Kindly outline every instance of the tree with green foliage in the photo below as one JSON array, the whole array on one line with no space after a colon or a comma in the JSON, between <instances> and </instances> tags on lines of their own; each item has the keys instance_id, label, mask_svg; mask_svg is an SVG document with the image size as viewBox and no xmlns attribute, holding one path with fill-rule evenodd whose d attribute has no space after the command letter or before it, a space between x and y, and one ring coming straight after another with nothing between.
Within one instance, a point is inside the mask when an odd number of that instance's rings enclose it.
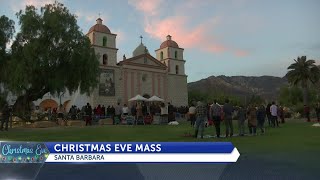
<instances>
[{"instance_id":1,"label":"tree with green foliage","mask_svg":"<svg viewBox=\"0 0 320 180\"><path fill-rule=\"evenodd\" d=\"M12 38L15 31L14 25L14 21L3 15L3 16L0 17L0 109L2 109L2 107L6 101L7 95L7 91L6 91L4 82L6 78L6 71L7 71L6 67L10 57L10 53L7 50L7 45Z\"/></svg>"},{"instance_id":2,"label":"tree with green foliage","mask_svg":"<svg viewBox=\"0 0 320 180\"><path fill-rule=\"evenodd\" d=\"M288 86L284 86L280 88L279 98L278 96L278 98L281 105L292 108L292 110L296 112L303 113L304 104L303 103L303 92L301 88L302 87L289 85ZM315 85L311 84L308 88L309 104L311 107L315 106L317 102L318 102L320 97L319 89L320 88Z\"/></svg>"},{"instance_id":3,"label":"tree with green foliage","mask_svg":"<svg viewBox=\"0 0 320 180\"><path fill-rule=\"evenodd\" d=\"M288 67L288 71L286 75L290 84L295 85L300 85L303 91L303 101L304 105L309 105L308 87L310 83L314 84L318 82L320 77L320 69L315 64L315 60L307 60L306 56L302 56L297 58L298 59L293 61L296 61Z\"/></svg>"},{"instance_id":4,"label":"tree with green foliage","mask_svg":"<svg viewBox=\"0 0 320 180\"><path fill-rule=\"evenodd\" d=\"M71 94L80 88L81 93L90 93L98 83L99 63L94 50L91 46L89 39L81 32L77 23L76 16L70 13L68 9L61 3L56 2L53 4L48 4L41 8L40 11L33 6L27 6L24 11L17 12L17 16L19 20L20 32L18 32L11 48L12 56L9 63L6 67L8 70L7 83L9 90L18 96L13 109L18 112L30 112L30 104L31 102L43 97L46 93L57 94L64 92L68 90Z\"/></svg>"},{"instance_id":5,"label":"tree with green foliage","mask_svg":"<svg viewBox=\"0 0 320 180\"><path fill-rule=\"evenodd\" d=\"M288 106L294 106L302 102L303 100L303 94L300 88L296 86L284 86L280 88L279 96L279 100L280 104L282 104Z\"/></svg>"},{"instance_id":6,"label":"tree with green foliage","mask_svg":"<svg viewBox=\"0 0 320 180\"><path fill-rule=\"evenodd\" d=\"M248 102L248 104L259 106L260 106L260 105L265 103L265 101L261 96L253 94L250 98Z\"/></svg>"},{"instance_id":7,"label":"tree with green foliage","mask_svg":"<svg viewBox=\"0 0 320 180\"><path fill-rule=\"evenodd\" d=\"M231 103L234 105L243 105L243 103L240 99L239 97L228 95L226 95L222 93L217 93L217 92L213 94L214 93L207 93L194 90L193 91L189 91L188 94L189 104L193 103L197 101L201 101L207 103L213 103L214 100L218 100L216 101L220 104L224 104L225 100L228 99L229 99L230 103Z\"/></svg>"}]
</instances>

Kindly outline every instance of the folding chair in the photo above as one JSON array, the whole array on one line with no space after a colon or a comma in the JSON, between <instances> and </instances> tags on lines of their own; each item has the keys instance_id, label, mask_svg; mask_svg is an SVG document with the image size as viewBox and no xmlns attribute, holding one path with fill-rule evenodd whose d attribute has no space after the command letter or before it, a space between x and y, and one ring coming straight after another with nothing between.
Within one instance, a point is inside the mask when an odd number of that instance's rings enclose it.
<instances>
[{"instance_id":1,"label":"folding chair","mask_svg":"<svg viewBox=\"0 0 320 180\"><path fill-rule=\"evenodd\" d=\"M127 124L127 117L129 116L125 115L121 115L121 120L120 118L121 124Z\"/></svg>"},{"instance_id":2,"label":"folding chair","mask_svg":"<svg viewBox=\"0 0 320 180\"><path fill-rule=\"evenodd\" d=\"M114 119L115 124L120 124L121 122L120 123L120 118L117 116L115 116Z\"/></svg>"},{"instance_id":3,"label":"folding chair","mask_svg":"<svg viewBox=\"0 0 320 180\"><path fill-rule=\"evenodd\" d=\"M145 123L144 122L144 118L142 117L138 117L136 123L138 125L144 125Z\"/></svg>"},{"instance_id":4,"label":"folding chair","mask_svg":"<svg viewBox=\"0 0 320 180\"><path fill-rule=\"evenodd\" d=\"M134 125L134 117L132 116L128 116L124 119L126 120L126 124L129 125Z\"/></svg>"},{"instance_id":5,"label":"folding chair","mask_svg":"<svg viewBox=\"0 0 320 180\"><path fill-rule=\"evenodd\" d=\"M159 115L158 113L154 115L153 118L153 122L151 123L158 125L160 124L161 120L160 113Z\"/></svg>"}]
</instances>

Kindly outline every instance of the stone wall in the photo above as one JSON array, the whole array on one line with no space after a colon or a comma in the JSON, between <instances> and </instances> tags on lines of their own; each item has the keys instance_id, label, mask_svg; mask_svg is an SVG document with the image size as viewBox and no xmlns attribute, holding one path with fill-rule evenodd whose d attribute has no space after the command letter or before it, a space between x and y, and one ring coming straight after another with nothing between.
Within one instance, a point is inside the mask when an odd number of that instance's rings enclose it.
<instances>
[{"instance_id":1,"label":"stone wall","mask_svg":"<svg viewBox=\"0 0 320 180\"><path fill-rule=\"evenodd\" d=\"M95 52L98 56L99 64L102 65L103 65L103 56L105 53L108 57L107 64L107 66L116 66L117 62L117 50L115 49L105 48L107 47L94 46Z\"/></svg>"},{"instance_id":2,"label":"stone wall","mask_svg":"<svg viewBox=\"0 0 320 180\"><path fill-rule=\"evenodd\" d=\"M129 99L137 95L138 94L142 95L142 96L146 94L150 96L150 97L154 95L159 96L157 97L165 98L165 93L167 90L163 88L167 87L166 82L166 77L167 74L159 72L155 72L139 70L131 69L125 69L123 72L124 76L123 87L124 99L126 96L128 100Z\"/></svg>"},{"instance_id":3,"label":"stone wall","mask_svg":"<svg viewBox=\"0 0 320 180\"><path fill-rule=\"evenodd\" d=\"M172 103L175 106L187 106L188 104L188 99L187 80L187 76L177 75L168 75L168 101Z\"/></svg>"}]
</instances>

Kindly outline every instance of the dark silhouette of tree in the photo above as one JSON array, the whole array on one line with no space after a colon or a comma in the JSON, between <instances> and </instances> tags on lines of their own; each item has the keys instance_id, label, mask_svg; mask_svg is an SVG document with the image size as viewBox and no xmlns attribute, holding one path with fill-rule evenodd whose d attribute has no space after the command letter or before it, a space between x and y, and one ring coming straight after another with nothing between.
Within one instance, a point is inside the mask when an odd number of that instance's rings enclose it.
<instances>
[{"instance_id":1,"label":"dark silhouette of tree","mask_svg":"<svg viewBox=\"0 0 320 180\"><path fill-rule=\"evenodd\" d=\"M47 4L38 11L34 6L29 6L17 13L20 27L20 32L18 32L11 48L12 55L10 61L6 67L8 74L6 82L10 91L19 96L18 97L13 108L19 112L30 112L29 103L43 97L46 93L57 94L64 93L67 89L71 94L80 88L81 93L90 93L97 84L97 80L99 63L94 50L91 46L89 38L84 35L80 30L77 24L76 16L70 13L68 9L61 3L56 2L53 4Z\"/></svg>"},{"instance_id":2,"label":"dark silhouette of tree","mask_svg":"<svg viewBox=\"0 0 320 180\"><path fill-rule=\"evenodd\" d=\"M309 105L309 101L308 86L309 83L315 84L318 82L320 75L320 70L315 64L315 60L307 60L306 56L302 56L297 58L297 60L294 60L294 63L290 65L287 69L289 70L286 75L290 84L295 85L300 85L303 91L303 101L304 105Z\"/></svg>"}]
</instances>

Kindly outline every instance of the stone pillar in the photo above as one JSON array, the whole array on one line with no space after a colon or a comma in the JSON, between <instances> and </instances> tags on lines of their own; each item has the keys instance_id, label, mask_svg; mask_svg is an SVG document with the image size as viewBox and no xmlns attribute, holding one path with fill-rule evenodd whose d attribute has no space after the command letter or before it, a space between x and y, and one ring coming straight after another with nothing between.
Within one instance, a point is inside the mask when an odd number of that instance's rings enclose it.
<instances>
[{"instance_id":1,"label":"stone pillar","mask_svg":"<svg viewBox=\"0 0 320 180\"><path fill-rule=\"evenodd\" d=\"M135 96L134 91L134 72L131 72L131 97L130 98L134 97Z\"/></svg>"},{"instance_id":2,"label":"stone pillar","mask_svg":"<svg viewBox=\"0 0 320 180\"><path fill-rule=\"evenodd\" d=\"M161 81L160 76L159 74L157 80L158 78L158 96L161 97Z\"/></svg>"},{"instance_id":3,"label":"stone pillar","mask_svg":"<svg viewBox=\"0 0 320 180\"><path fill-rule=\"evenodd\" d=\"M152 73L152 95L151 96L155 95L155 73Z\"/></svg>"},{"instance_id":4,"label":"stone pillar","mask_svg":"<svg viewBox=\"0 0 320 180\"><path fill-rule=\"evenodd\" d=\"M142 95L141 94L141 74L142 73L138 72L137 77L137 82L138 90L138 94Z\"/></svg>"},{"instance_id":5,"label":"stone pillar","mask_svg":"<svg viewBox=\"0 0 320 180\"><path fill-rule=\"evenodd\" d=\"M165 77L163 78L164 80L163 85L164 83L164 96L163 98L166 102L167 100L168 96L167 98L168 94L168 81L167 77L168 79L168 74L166 74L162 77Z\"/></svg>"},{"instance_id":6,"label":"stone pillar","mask_svg":"<svg viewBox=\"0 0 320 180\"><path fill-rule=\"evenodd\" d=\"M127 105L128 99L128 93L127 80L128 76L127 78L127 72L125 69L124 74L124 99L123 103L126 103Z\"/></svg>"}]
</instances>

